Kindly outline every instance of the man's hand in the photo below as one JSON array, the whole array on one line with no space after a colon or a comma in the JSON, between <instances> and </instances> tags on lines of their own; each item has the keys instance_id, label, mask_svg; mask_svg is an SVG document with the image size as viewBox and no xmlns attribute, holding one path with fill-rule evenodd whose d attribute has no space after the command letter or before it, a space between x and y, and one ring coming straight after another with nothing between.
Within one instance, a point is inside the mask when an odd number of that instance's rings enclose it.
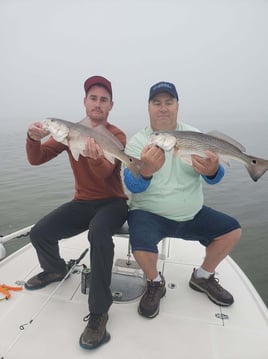
<instances>
[{"instance_id":1,"label":"man's hand","mask_svg":"<svg viewBox=\"0 0 268 359\"><path fill-rule=\"evenodd\" d=\"M43 128L43 124L40 122L35 122L29 126L28 131L27 133L30 138L31 139L35 141L41 141L42 138L46 137L49 133L49 131L48 131Z\"/></svg>"},{"instance_id":2,"label":"man's hand","mask_svg":"<svg viewBox=\"0 0 268 359\"><path fill-rule=\"evenodd\" d=\"M207 158L204 158L196 155L192 155L192 165L196 172L202 175L207 176L215 176L219 168L219 160L218 156L214 153L210 151L206 151Z\"/></svg>"},{"instance_id":3,"label":"man's hand","mask_svg":"<svg viewBox=\"0 0 268 359\"><path fill-rule=\"evenodd\" d=\"M102 149L96 142L94 138L90 137L86 140L84 151L83 149L83 154L85 157L89 157L96 160L102 157L104 157L104 153Z\"/></svg>"},{"instance_id":4,"label":"man's hand","mask_svg":"<svg viewBox=\"0 0 268 359\"><path fill-rule=\"evenodd\" d=\"M143 177L148 178L149 178L157 171L162 167L165 161L165 154L163 150L158 147L154 145L146 145L141 154L141 159L145 164L141 170L140 173Z\"/></svg>"}]
</instances>

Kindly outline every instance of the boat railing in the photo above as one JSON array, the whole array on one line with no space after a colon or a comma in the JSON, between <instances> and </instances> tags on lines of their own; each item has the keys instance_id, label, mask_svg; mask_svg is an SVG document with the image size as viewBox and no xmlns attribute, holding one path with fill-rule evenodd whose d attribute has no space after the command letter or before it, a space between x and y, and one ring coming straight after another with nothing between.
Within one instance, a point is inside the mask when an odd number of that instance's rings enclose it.
<instances>
[{"instance_id":1,"label":"boat railing","mask_svg":"<svg viewBox=\"0 0 268 359\"><path fill-rule=\"evenodd\" d=\"M2 260L6 255L6 249L4 245L4 243L6 243L11 240L16 239L22 238L28 236L30 231L33 226L34 225L31 225L29 226L16 231L4 236L0 236L0 260Z\"/></svg>"}]
</instances>

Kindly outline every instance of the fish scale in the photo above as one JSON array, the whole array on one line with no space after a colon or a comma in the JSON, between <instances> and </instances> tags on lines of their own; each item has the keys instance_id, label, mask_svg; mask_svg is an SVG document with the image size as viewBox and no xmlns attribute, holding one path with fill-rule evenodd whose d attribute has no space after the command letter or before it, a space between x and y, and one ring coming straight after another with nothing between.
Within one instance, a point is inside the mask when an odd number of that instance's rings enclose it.
<instances>
[{"instance_id":1,"label":"fish scale","mask_svg":"<svg viewBox=\"0 0 268 359\"><path fill-rule=\"evenodd\" d=\"M68 146L75 160L78 161L81 154L83 157L83 152L86 142L89 137L94 138L96 142L103 150L105 157L113 164L115 157L126 165L135 177L137 178L143 165L142 161L126 154L124 151L124 146L113 134L102 125L92 128L79 123L75 123L60 119L52 118L47 118L43 123L44 128L51 133L52 137L57 141L63 143Z\"/></svg>"},{"instance_id":2,"label":"fish scale","mask_svg":"<svg viewBox=\"0 0 268 359\"><path fill-rule=\"evenodd\" d=\"M234 139L226 135L216 131L205 134L200 132L190 131L158 131L151 134L150 139L150 143L156 145L166 151L174 150L174 155L178 156L187 163L191 165L191 155L197 155L202 157L206 157L206 151L210 151L218 155L220 161L225 162L229 160L235 160L241 162L246 168L251 178L256 182L268 169L268 160L256 157L246 154L244 146L239 143Z\"/></svg>"}]
</instances>

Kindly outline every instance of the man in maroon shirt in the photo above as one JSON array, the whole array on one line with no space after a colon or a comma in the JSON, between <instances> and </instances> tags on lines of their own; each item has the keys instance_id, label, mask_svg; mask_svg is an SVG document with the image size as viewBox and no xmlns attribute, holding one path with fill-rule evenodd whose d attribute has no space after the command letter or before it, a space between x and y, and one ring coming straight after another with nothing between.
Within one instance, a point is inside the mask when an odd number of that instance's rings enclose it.
<instances>
[{"instance_id":1,"label":"man in maroon shirt","mask_svg":"<svg viewBox=\"0 0 268 359\"><path fill-rule=\"evenodd\" d=\"M112 237L116 230L122 226L126 219L128 211L126 195L124 191L120 174L121 162L116 159L114 164L106 159L102 149L93 138L88 138L83 154L77 162L73 157L67 145L57 142L51 136L44 142L40 141L49 134L43 127L42 123L36 122L28 127L26 146L28 160L33 165L39 165L52 159L64 151L68 154L75 181L75 190L73 200L64 204L41 219L32 229L30 233L30 239L36 251L40 265L43 271L28 280L25 284L25 288L32 290L39 289L53 282L60 281L64 278L68 270L64 259L60 257L59 246L59 240L73 236L88 229L88 239L90 243L90 263L91 271L88 301L89 308L88 323L80 338L80 346L87 349L95 348L109 340L110 336L106 329L106 325L108 318L108 311L113 301L110 288L114 251L114 246ZM127 136L119 129L108 122L108 115L113 106L111 83L106 78L99 76L94 76L87 79L84 84L85 93L84 104L87 117L80 122L87 126L95 127L101 124L105 127L125 145Z\"/></svg>"}]
</instances>

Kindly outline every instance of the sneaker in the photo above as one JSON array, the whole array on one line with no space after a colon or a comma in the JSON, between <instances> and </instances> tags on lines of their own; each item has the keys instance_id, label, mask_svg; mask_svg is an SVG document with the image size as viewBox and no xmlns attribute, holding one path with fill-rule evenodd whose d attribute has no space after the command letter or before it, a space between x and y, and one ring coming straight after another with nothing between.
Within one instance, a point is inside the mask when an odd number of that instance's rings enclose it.
<instances>
[{"instance_id":1,"label":"sneaker","mask_svg":"<svg viewBox=\"0 0 268 359\"><path fill-rule=\"evenodd\" d=\"M88 323L84 331L80 337L79 343L82 348L87 349L92 349L96 348L110 340L110 335L107 331L106 328L106 324L108 320L108 315L107 313L99 314L90 314L84 318L84 321L88 321Z\"/></svg>"},{"instance_id":2,"label":"sneaker","mask_svg":"<svg viewBox=\"0 0 268 359\"><path fill-rule=\"evenodd\" d=\"M195 269L194 268L191 278L189 282L189 286L193 289L197 291L206 293L209 299L216 304L224 306L228 306L232 304L233 304L234 300L232 295L225 289L219 284L219 279L215 278L215 274L212 274L208 279L204 278L196 278L194 274L195 273Z\"/></svg>"},{"instance_id":3,"label":"sneaker","mask_svg":"<svg viewBox=\"0 0 268 359\"><path fill-rule=\"evenodd\" d=\"M67 273L67 268L65 273L57 273L44 271L34 276L28 280L25 284L25 288L29 290L33 290L42 288L50 284L51 283L60 281L65 277Z\"/></svg>"},{"instance_id":4,"label":"sneaker","mask_svg":"<svg viewBox=\"0 0 268 359\"><path fill-rule=\"evenodd\" d=\"M138 313L143 316L149 318L153 318L157 316L159 312L160 299L165 295L166 291L165 284L165 280L163 276L159 273L161 277L161 281L147 281L147 288L140 301L138 309Z\"/></svg>"}]
</instances>

